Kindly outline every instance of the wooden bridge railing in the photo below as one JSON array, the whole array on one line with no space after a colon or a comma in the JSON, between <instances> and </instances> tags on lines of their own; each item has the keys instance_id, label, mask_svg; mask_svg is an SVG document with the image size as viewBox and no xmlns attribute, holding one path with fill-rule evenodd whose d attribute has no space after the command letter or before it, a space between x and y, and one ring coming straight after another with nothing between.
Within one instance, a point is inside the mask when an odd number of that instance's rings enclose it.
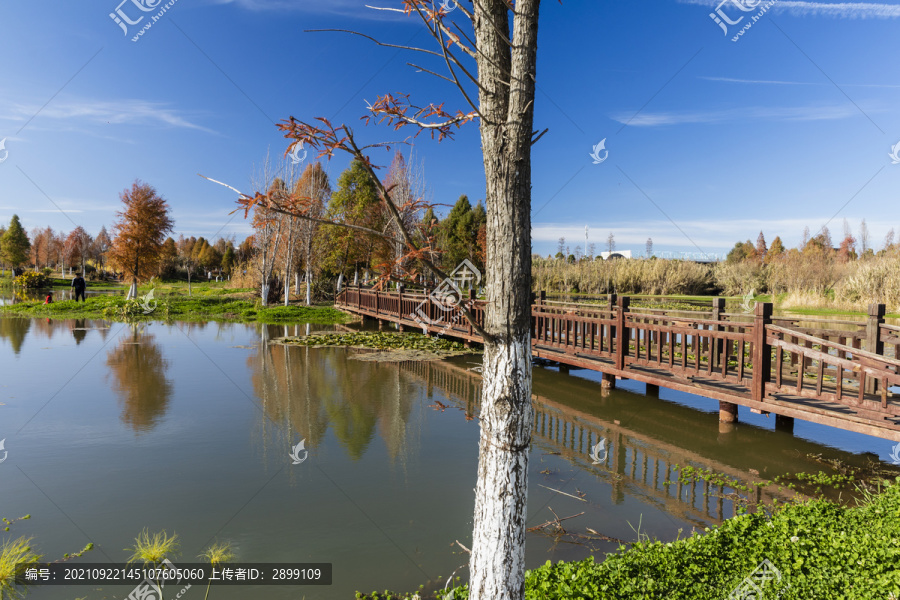
<instances>
[{"instance_id":1,"label":"wooden bridge railing","mask_svg":"<svg viewBox=\"0 0 900 600\"><path fill-rule=\"evenodd\" d=\"M884 323L885 305L870 305L867 321L831 320L817 318L773 316L771 303L757 303L753 313L726 313L724 299L713 299L712 310L698 313L647 308L631 309L631 298L611 295L605 305L570 305L547 301L543 292L536 295L532 308L532 345L536 355L567 364L599 370L616 377L635 378L666 386L673 376L683 383L702 379L707 383L736 386L730 393L745 394L752 403L770 402L776 394L817 399L848 407L860 416L880 421L900 416L900 407L889 392L889 387L900 385L900 327ZM427 293L383 292L350 287L339 295L335 305L368 317L396 322L402 328L408 327L479 342L480 338L458 310L446 308ZM467 303L477 322L483 324L485 303L470 296ZM888 425L900 432L900 421Z\"/></svg>"}]
</instances>

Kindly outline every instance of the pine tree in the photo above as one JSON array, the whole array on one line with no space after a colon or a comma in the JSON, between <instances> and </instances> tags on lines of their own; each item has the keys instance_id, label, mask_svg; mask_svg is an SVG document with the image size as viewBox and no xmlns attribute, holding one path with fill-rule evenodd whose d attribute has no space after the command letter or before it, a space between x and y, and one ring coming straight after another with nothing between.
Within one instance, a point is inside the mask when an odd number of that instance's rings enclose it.
<instances>
[{"instance_id":1,"label":"pine tree","mask_svg":"<svg viewBox=\"0 0 900 600\"><path fill-rule=\"evenodd\" d=\"M14 214L11 219L10 224L0 240L0 251L3 261L15 268L26 262L30 253L31 244L18 216Z\"/></svg>"}]
</instances>

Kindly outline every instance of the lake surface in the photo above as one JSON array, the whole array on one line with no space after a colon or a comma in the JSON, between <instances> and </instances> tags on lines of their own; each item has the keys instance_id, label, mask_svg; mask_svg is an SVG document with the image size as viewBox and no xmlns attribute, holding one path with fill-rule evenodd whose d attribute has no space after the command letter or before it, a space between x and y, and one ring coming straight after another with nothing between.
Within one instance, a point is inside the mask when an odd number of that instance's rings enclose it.
<instances>
[{"instance_id":1,"label":"lake surface","mask_svg":"<svg viewBox=\"0 0 900 600\"><path fill-rule=\"evenodd\" d=\"M331 562L334 584L328 587L216 587L211 598L352 598L355 590L414 590L422 583L438 588L468 558L454 542L470 545L477 457L480 355L429 363L379 363L353 359L361 352L342 348L287 347L268 343L277 336L309 333L322 327L205 323L128 325L97 320L0 319L0 436L9 455L0 465L0 517L33 516L0 536L0 540L27 534L50 561L93 542L96 548L77 562L124 562L140 530L177 532L182 549L172 562L199 562L197 555L213 540L232 542L242 562ZM812 454L863 465L869 457L889 461L891 442L796 420L793 434L774 430L774 419L740 409L740 423L733 431L720 431L716 401L663 389L660 398L646 396L642 384L623 380L612 393L601 389L599 373L536 367L534 377L537 417L530 467L529 527L585 511L564 523L568 531L586 534L588 527L612 538L634 541L639 531L668 541L732 516L734 508L727 499L704 495L701 487L666 485L675 464L709 468L747 479L821 469ZM593 540L591 547L531 532L527 544L527 566L613 552L619 543ZM131 586L34 588L28 599L126 598ZM292 465L291 447L304 440L308 459ZM202 598L205 591L195 585L183 598ZM605 453L590 454L601 439Z\"/></svg>"}]
</instances>

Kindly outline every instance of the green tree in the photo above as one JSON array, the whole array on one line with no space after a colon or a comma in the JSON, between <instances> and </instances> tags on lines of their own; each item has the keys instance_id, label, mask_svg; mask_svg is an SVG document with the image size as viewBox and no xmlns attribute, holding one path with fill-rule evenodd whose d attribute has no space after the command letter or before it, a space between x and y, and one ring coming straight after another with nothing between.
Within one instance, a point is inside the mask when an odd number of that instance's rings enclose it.
<instances>
[{"instance_id":1,"label":"green tree","mask_svg":"<svg viewBox=\"0 0 900 600\"><path fill-rule=\"evenodd\" d=\"M452 269L466 258L474 263L480 268L484 267L479 262L478 231L488 221L484 206L480 203L473 209L466 195L462 195L444 220L440 224L440 243L444 253L442 264L445 269Z\"/></svg>"},{"instance_id":2,"label":"green tree","mask_svg":"<svg viewBox=\"0 0 900 600\"><path fill-rule=\"evenodd\" d=\"M222 272L229 276L230 276L233 270L235 263L235 253L234 246L229 243L226 247L225 251L222 256L221 265Z\"/></svg>"},{"instance_id":3,"label":"green tree","mask_svg":"<svg viewBox=\"0 0 900 600\"><path fill-rule=\"evenodd\" d=\"M15 268L24 263L28 259L30 252L31 244L18 216L14 214L11 219L10 224L0 240L0 251L3 261Z\"/></svg>"},{"instance_id":4,"label":"green tree","mask_svg":"<svg viewBox=\"0 0 900 600\"><path fill-rule=\"evenodd\" d=\"M726 261L730 263L736 263L744 261L746 259L751 258L755 255L756 249L749 239L744 242L737 242L733 248L726 256Z\"/></svg>"},{"instance_id":5,"label":"green tree","mask_svg":"<svg viewBox=\"0 0 900 600\"><path fill-rule=\"evenodd\" d=\"M380 230L378 221L382 213L378 209L379 199L377 190L362 162L354 159L348 168L340 174L337 184L337 188L332 195L326 213L327 219L341 223L364 226ZM360 268L368 268L372 266L371 262L376 242L368 236L360 236L357 232L344 228L331 228L328 237L328 253L326 257L326 266L335 273L345 273L349 267Z\"/></svg>"}]
</instances>

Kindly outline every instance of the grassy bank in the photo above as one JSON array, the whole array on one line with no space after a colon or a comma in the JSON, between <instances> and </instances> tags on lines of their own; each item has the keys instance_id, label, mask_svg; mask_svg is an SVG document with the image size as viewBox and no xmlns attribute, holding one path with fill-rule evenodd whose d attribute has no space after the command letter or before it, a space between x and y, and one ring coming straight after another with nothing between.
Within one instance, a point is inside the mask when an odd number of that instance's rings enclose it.
<instances>
[{"instance_id":1,"label":"grassy bank","mask_svg":"<svg viewBox=\"0 0 900 600\"><path fill-rule=\"evenodd\" d=\"M843 507L822 499L786 505L770 514L765 511L737 516L712 529L669 543L645 540L611 554L600 563L589 557L583 561L550 563L526 573L525 596L528 600L611 599L649 599L720 600L727 597L767 559L779 573L761 585L764 598L802 599L817 598L844 598L881 600L900 597L900 488L899 478L875 494L866 494L857 506ZM408 595L374 594L367 596L357 594L358 599L412 598ZM458 600L469 597L465 586L454 589L453 597Z\"/></svg>"},{"instance_id":2,"label":"grassy bank","mask_svg":"<svg viewBox=\"0 0 900 600\"><path fill-rule=\"evenodd\" d=\"M89 296L85 302L61 301L46 305L41 302L22 302L6 306L0 306L0 316L11 316L67 319L72 318L92 318L116 320L166 320L199 321L213 320L239 322L254 322L278 324L301 323L329 324L346 322L350 317L330 306L282 305L263 307L243 291L231 292L222 289L212 290L206 295L195 289L193 296L189 297L178 292L161 291L157 288L154 292L155 299L144 305L140 300L127 301L122 295L105 295ZM154 308L148 313L143 312L149 308Z\"/></svg>"}]
</instances>

